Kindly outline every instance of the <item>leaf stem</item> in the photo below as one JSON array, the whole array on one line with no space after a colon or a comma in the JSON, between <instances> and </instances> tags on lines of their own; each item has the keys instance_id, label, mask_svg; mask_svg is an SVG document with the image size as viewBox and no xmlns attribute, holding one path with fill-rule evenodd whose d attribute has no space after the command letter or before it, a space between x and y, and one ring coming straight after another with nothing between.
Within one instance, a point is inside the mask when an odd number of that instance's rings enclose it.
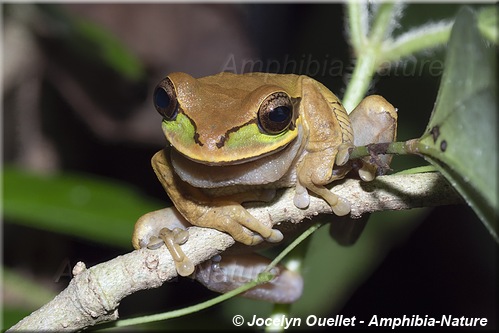
<instances>
[{"instance_id":1,"label":"leaf stem","mask_svg":"<svg viewBox=\"0 0 499 333\"><path fill-rule=\"evenodd\" d=\"M379 5L373 25L370 34L369 38L369 42L371 46L377 46L381 45L386 38L387 32L390 32L393 24L392 19L394 12L395 3L387 2Z\"/></svg>"},{"instance_id":2,"label":"leaf stem","mask_svg":"<svg viewBox=\"0 0 499 333\"><path fill-rule=\"evenodd\" d=\"M310 227L305 231L301 234L292 242L277 256L274 259L267 267L266 270L268 271L272 268L276 266L286 255L309 236L322 226L322 223L316 223Z\"/></svg>"},{"instance_id":3,"label":"leaf stem","mask_svg":"<svg viewBox=\"0 0 499 333\"><path fill-rule=\"evenodd\" d=\"M365 95L369 87L371 80L376 68L372 56L368 54L361 54L358 58L353 72L352 77L348 85L342 102L344 107L349 115L353 110L360 102Z\"/></svg>"},{"instance_id":4,"label":"leaf stem","mask_svg":"<svg viewBox=\"0 0 499 333\"><path fill-rule=\"evenodd\" d=\"M382 143L374 144L370 144L363 146L355 147L351 152L349 158L350 160L373 155L385 154L408 155L413 155L415 154L420 155L420 152L418 148L419 139L413 139L408 141L400 142Z\"/></svg>"},{"instance_id":5,"label":"leaf stem","mask_svg":"<svg viewBox=\"0 0 499 333\"><path fill-rule=\"evenodd\" d=\"M115 327L121 327L141 324L164 320L179 317L200 311L222 302L248 290L256 286L256 285L270 281L274 276L268 273L265 275L259 276L255 279L229 292L223 294L214 298L198 304L180 309L163 313L129 319L119 320L115 322Z\"/></svg>"},{"instance_id":6,"label":"leaf stem","mask_svg":"<svg viewBox=\"0 0 499 333\"><path fill-rule=\"evenodd\" d=\"M433 24L427 24L418 28L412 29L408 32L403 34L393 41L384 43L380 57L383 59L383 62L394 62L410 55L442 45L449 39L451 29L453 22L445 21L444 21Z\"/></svg>"},{"instance_id":7,"label":"leaf stem","mask_svg":"<svg viewBox=\"0 0 499 333\"><path fill-rule=\"evenodd\" d=\"M349 36L349 41L354 50L355 54L358 54L359 50L363 47L366 42L366 34L368 22L367 4L359 1L354 1L352 0L347 3L347 16Z\"/></svg>"},{"instance_id":8,"label":"leaf stem","mask_svg":"<svg viewBox=\"0 0 499 333\"><path fill-rule=\"evenodd\" d=\"M351 113L360 102L365 95L369 88L370 83L380 61L381 47L383 40L390 29L392 19L394 4L388 3L381 4L377 12L376 17L368 40L362 28L362 24L367 19L363 12L360 4L349 2L347 12L348 10L352 41L357 57L356 63L352 77L347 87L343 100L343 104L348 114Z\"/></svg>"}]
</instances>

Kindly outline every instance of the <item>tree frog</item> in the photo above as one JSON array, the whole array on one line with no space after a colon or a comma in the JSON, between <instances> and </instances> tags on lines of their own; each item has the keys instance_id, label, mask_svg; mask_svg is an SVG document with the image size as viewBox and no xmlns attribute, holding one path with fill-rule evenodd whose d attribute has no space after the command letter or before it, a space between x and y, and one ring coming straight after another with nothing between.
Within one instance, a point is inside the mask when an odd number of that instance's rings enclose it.
<instances>
[{"instance_id":1,"label":"tree frog","mask_svg":"<svg viewBox=\"0 0 499 333\"><path fill-rule=\"evenodd\" d=\"M278 188L295 187L294 205L305 209L309 204L309 194L315 195L325 200L335 214L341 216L350 214L350 202L329 190L326 185L344 177L354 166L349 160L349 151L356 143L354 138L359 131L367 134L358 136L361 144L395 140L397 110L381 96L368 96L351 115L358 119L356 129L338 98L320 82L303 75L256 73L241 74L223 73L197 79L185 73L176 72L169 75L158 84L153 95L154 106L163 119L162 128L169 143L168 147L156 153L152 159L153 169L180 214L190 223L197 226L214 228L229 234L237 241L247 245L255 245L263 241L278 242L284 237L280 231L264 224L249 214L241 204L245 202L270 200ZM362 179L369 180L374 178L376 167L366 159L356 164ZM133 241L135 247L145 246L143 236L146 225L137 224ZM373 114L376 120L371 123L369 119Z\"/></svg>"}]
</instances>

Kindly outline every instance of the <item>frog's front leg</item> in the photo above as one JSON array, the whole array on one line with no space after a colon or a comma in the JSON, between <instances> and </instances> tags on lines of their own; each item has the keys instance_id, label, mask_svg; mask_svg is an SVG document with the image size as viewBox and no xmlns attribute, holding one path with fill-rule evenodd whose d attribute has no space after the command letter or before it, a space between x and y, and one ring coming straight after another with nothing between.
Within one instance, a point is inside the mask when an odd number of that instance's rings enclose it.
<instances>
[{"instance_id":1,"label":"frog's front leg","mask_svg":"<svg viewBox=\"0 0 499 333\"><path fill-rule=\"evenodd\" d=\"M350 203L346 199L339 196L329 190L325 185L342 178L352 168L348 165L339 165L339 163L346 163L343 160L337 161L335 153L332 148L330 152L324 150L321 154L317 153L309 153L299 165L297 169L297 175L298 179L295 190L294 204L299 208L306 208L309 203L309 197L307 189L323 198L331 207L334 213L338 216L343 216L349 214L351 209ZM342 158L346 153L352 145L347 144L339 147ZM335 162L337 166L333 166Z\"/></svg>"},{"instance_id":2,"label":"frog's front leg","mask_svg":"<svg viewBox=\"0 0 499 333\"><path fill-rule=\"evenodd\" d=\"M304 130L308 136L304 155L297 165L297 175L296 192L294 200L295 205L300 208L306 208L309 203L308 190L318 195L328 202L335 214L339 216L347 215L350 211L350 203L345 199L338 196L324 186L338 179L342 179L351 167L345 164L348 160L348 150L353 147L353 134L349 118L343 107L335 95L317 81L306 79L303 83L303 95L307 97L303 100Z\"/></svg>"},{"instance_id":3,"label":"frog's front leg","mask_svg":"<svg viewBox=\"0 0 499 333\"><path fill-rule=\"evenodd\" d=\"M171 164L168 150L161 150L152 157L152 165L155 172L169 196L178 210L191 224L202 227L209 227L228 233L237 241L249 245L254 245L260 243L264 239L270 242L278 242L282 240L283 236L281 232L266 225L252 216L237 200L250 199L254 199L258 197L259 191L244 196L240 194L233 196L226 196L222 198L213 198L206 195L200 190L181 180L175 173ZM251 234L245 228L258 234Z\"/></svg>"}]
</instances>

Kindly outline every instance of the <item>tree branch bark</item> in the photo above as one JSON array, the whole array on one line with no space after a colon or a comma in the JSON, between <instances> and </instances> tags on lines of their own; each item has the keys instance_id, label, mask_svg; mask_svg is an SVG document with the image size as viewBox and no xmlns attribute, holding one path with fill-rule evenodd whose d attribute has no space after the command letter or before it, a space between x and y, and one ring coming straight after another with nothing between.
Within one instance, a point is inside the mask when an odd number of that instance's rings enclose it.
<instances>
[{"instance_id":1,"label":"tree branch bark","mask_svg":"<svg viewBox=\"0 0 499 333\"><path fill-rule=\"evenodd\" d=\"M156 288L177 275L174 263L168 251L162 246L159 250L140 249L87 269L83 263L78 263L73 270L74 277L66 288L50 302L12 327L8 331L40 331L44 330L75 331L100 323L118 319L117 307L123 298L139 290ZM349 200L352 205L351 217L357 218L366 213L388 210L402 210L420 207L428 207L463 203L462 199L440 173L425 173L423 174L382 176L368 183L352 179L344 180L333 188L335 193ZM331 209L323 200L313 197L307 210L297 209L293 203L294 189L287 189L274 202L248 207L249 212L262 222L274 225L296 224L306 219L310 219L319 214L331 214ZM190 238L182 247L183 251L196 265L222 252L234 244L234 240L228 235L213 229L189 227Z\"/></svg>"}]
</instances>

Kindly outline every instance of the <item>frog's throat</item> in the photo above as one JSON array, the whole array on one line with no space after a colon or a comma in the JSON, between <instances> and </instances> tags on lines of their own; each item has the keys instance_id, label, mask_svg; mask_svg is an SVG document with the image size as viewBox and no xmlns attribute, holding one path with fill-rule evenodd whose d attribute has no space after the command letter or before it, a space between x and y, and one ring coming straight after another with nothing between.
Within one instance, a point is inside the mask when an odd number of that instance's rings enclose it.
<instances>
[{"instance_id":1,"label":"frog's throat","mask_svg":"<svg viewBox=\"0 0 499 333\"><path fill-rule=\"evenodd\" d=\"M184 113L179 113L174 121L164 120L162 124L163 130L167 139L176 150L183 155L192 160L199 163L211 165L222 165L240 163L245 163L251 160L260 158L267 155L272 154L284 148L298 136L296 128L302 120L298 117L289 129L277 135L271 135L262 133L256 121L251 121L243 125L229 129L224 135L217 137L203 136L199 134L196 124Z\"/></svg>"},{"instance_id":2,"label":"frog's throat","mask_svg":"<svg viewBox=\"0 0 499 333\"><path fill-rule=\"evenodd\" d=\"M260 158L243 163L230 165L208 165L196 162L184 156L173 148L171 150L171 158L174 169L181 179L195 187L202 188L217 188L236 185L262 185L276 182L285 176L296 163L296 159L300 156L304 146L303 144L304 136L302 125L298 126L298 136L289 144L285 148L273 153Z\"/></svg>"}]
</instances>

